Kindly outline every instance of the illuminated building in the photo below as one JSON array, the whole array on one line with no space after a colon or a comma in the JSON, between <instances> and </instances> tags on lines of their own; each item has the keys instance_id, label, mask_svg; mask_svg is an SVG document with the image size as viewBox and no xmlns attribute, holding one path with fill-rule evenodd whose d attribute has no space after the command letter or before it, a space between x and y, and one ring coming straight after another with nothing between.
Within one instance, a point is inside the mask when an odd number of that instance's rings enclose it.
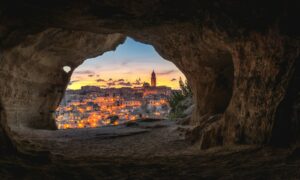
<instances>
[{"instance_id":1,"label":"illuminated building","mask_svg":"<svg viewBox=\"0 0 300 180\"><path fill-rule=\"evenodd\" d=\"M131 88L127 87L117 88L107 88L103 89L95 86L85 86L78 90L67 90L65 95L55 114L58 129L77 128L91 128L112 125L118 125L126 123L128 121L133 121L145 118L166 118L170 109L168 102L168 99L172 93L173 90L169 87L165 86L156 86L156 75L154 70L151 75L151 87L149 83L145 82L142 87L137 87Z\"/></svg>"}]
</instances>

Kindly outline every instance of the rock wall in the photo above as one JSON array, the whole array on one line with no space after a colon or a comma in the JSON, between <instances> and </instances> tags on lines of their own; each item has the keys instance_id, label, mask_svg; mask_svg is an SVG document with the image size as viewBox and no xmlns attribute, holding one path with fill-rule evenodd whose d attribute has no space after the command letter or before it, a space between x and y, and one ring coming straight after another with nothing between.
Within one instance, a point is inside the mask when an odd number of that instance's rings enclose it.
<instances>
[{"instance_id":1,"label":"rock wall","mask_svg":"<svg viewBox=\"0 0 300 180\"><path fill-rule=\"evenodd\" d=\"M274 126L272 131L271 142L273 145L280 146L287 146L296 141L299 140L300 130L299 132L300 127L300 123L299 118L300 114L300 87L299 83L300 77L300 62L298 57L292 69L293 73L283 99L278 106L276 110L274 122Z\"/></svg>"},{"instance_id":2,"label":"rock wall","mask_svg":"<svg viewBox=\"0 0 300 180\"><path fill-rule=\"evenodd\" d=\"M7 120L5 110L1 103L0 106L0 155L2 156L13 155L17 153L16 147L13 143L12 138L13 137L12 133L11 133L6 121Z\"/></svg>"},{"instance_id":3,"label":"rock wall","mask_svg":"<svg viewBox=\"0 0 300 180\"><path fill-rule=\"evenodd\" d=\"M281 1L272 2L272 6L266 2L210 1L124 1L72 1L65 0L59 1L1 2L0 47L1 51L0 72L1 77L0 82L1 102L6 114L5 121L1 120L2 125L16 131L26 128L43 129L55 129L54 121L51 115L62 96L70 77L71 73L67 74L61 70L63 66L68 65L74 70L84 59L98 55L115 48L128 35L139 41L152 44L162 57L171 61L185 74L192 87L196 107L193 113L192 124L196 126L192 134L202 148L234 143L263 144L271 142L289 142L296 141L299 133L299 109L297 104L299 100L289 101L298 95L299 89L297 85L297 70L299 58L299 29L294 26L299 17L297 3ZM289 132L293 135L280 136ZM294 107L291 112L288 107Z\"/></svg>"},{"instance_id":4,"label":"rock wall","mask_svg":"<svg viewBox=\"0 0 300 180\"><path fill-rule=\"evenodd\" d=\"M198 125L194 136L198 136L200 146L203 148L219 145L240 143L247 144L262 144L269 143L272 135L276 130L272 129L276 120L275 113L279 104L285 96L287 87L294 73L296 59L299 55L299 43L297 40L285 37L277 31L271 31L264 33L255 32L238 38L231 39L229 34L225 32L219 32L215 30L190 26L185 24L181 26L170 26L153 30L148 34L154 34L159 32L160 38L153 40L148 36L147 42L153 44L163 57L172 61L184 72L192 87L197 108L194 112L192 121L194 125ZM299 130L297 125L294 129L284 129L278 134L283 134L290 131L295 133ZM274 141L278 142L284 137L280 135ZM294 117L293 124L297 124L300 120ZM299 92L299 88L294 88L294 93ZM286 136L282 142L288 141Z\"/></svg>"},{"instance_id":5,"label":"rock wall","mask_svg":"<svg viewBox=\"0 0 300 180\"><path fill-rule=\"evenodd\" d=\"M296 58L299 56L299 48L296 42L292 39L286 38L275 32L271 31L265 34L258 34L250 35L248 39L243 39L236 43L233 49L233 58L235 66L235 73L233 97L224 115L223 119L225 122L225 142L230 141L234 143L269 143L275 119L275 111L285 95L287 86L293 73L292 67L294 66Z\"/></svg>"},{"instance_id":6,"label":"rock wall","mask_svg":"<svg viewBox=\"0 0 300 180\"><path fill-rule=\"evenodd\" d=\"M69 82L72 71L86 59L97 56L107 51L115 49L118 44L123 42L124 37L119 34L100 35L91 33L65 31L58 29L50 29L26 38L22 43L15 47L4 52L0 64L0 71L1 77L0 81L1 87L0 91L3 109L6 116L0 118L6 118L0 121L12 132L19 132L28 129L56 129L56 126L53 114L60 101ZM63 70L64 65L72 68L71 72L67 73Z\"/></svg>"}]
</instances>

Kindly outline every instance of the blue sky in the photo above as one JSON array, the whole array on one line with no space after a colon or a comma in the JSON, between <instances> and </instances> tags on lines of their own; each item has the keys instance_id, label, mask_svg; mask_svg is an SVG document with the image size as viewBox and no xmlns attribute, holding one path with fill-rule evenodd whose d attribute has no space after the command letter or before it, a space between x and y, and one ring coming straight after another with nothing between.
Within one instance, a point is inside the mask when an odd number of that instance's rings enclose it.
<instances>
[{"instance_id":1,"label":"blue sky","mask_svg":"<svg viewBox=\"0 0 300 180\"><path fill-rule=\"evenodd\" d=\"M131 38L127 38L123 44L119 45L115 51L110 51L105 53L101 56L96 57L91 59L88 59L74 71L73 76L72 74L71 82L68 88L73 89L77 89L84 85L98 85L102 87L108 87L107 84L108 80L112 79L113 80L122 79L129 84L130 83L134 83L138 78L143 82L150 82L150 76L153 69L157 74L157 85L165 85L178 89L178 80L180 76L185 80L184 76L173 63L162 58L155 50L153 46L141 43L136 41ZM114 86L119 87L122 85L116 83ZM97 79L101 79L101 81L97 81Z\"/></svg>"}]
</instances>

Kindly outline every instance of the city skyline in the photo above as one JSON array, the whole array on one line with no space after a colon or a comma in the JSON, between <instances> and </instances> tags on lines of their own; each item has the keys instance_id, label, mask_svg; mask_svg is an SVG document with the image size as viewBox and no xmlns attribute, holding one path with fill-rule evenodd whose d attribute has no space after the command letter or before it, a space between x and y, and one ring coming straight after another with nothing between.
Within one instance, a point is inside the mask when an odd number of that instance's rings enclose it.
<instances>
[{"instance_id":1,"label":"city skyline","mask_svg":"<svg viewBox=\"0 0 300 180\"><path fill-rule=\"evenodd\" d=\"M133 121L150 118L151 119L158 119L167 118L170 111L169 101L168 100L171 96L177 90L173 90L169 87L163 86L156 86L156 76L154 70L151 75L151 84L145 84L141 87L137 88L113 88L107 89L94 86L84 86L79 90L70 90L66 92L62 100L55 113L56 121L58 129L79 128L91 128L114 125L118 125Z\"/></svg>"},{"instance_id":2,"label":"city skyline","mask_svg":"<svg viewBox=\"0 0 300 180\"><path fill-rule=\"evenodd\" d=\"M173 63L162 58L151 45L144 44L136 41L131 38L127 37L124 43L118 46L115 51L109 51L100 56L94 58L88 59L74 71L67 89L79 89L83 86L89 85L96 86L103 88L109 88L113 87L117 88L124 87L131 87L142 86L143 82L151 83L151 74L153 70L156 72L157 80L157 86L167 86L177 90L179 87L178 81L180 77L185 81L185 77L183 74Z\"/></svg>"}]
</instances>

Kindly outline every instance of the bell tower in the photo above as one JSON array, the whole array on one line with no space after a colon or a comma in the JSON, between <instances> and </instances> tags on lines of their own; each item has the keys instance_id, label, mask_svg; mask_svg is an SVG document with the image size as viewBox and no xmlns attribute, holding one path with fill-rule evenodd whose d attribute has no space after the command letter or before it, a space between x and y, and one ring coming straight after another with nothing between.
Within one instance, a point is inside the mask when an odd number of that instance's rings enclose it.
<instances>
[{"instance_id":1,"label":"bell tower","mask_svg":"<svg viewBox=\"0 0 300 180\"><path fill-rule=\"evenodd\" d=\"M151 75L151 85L152 87L156 87L156 75L154 71L154 69Z\"/></svg>"}]
</instances>

